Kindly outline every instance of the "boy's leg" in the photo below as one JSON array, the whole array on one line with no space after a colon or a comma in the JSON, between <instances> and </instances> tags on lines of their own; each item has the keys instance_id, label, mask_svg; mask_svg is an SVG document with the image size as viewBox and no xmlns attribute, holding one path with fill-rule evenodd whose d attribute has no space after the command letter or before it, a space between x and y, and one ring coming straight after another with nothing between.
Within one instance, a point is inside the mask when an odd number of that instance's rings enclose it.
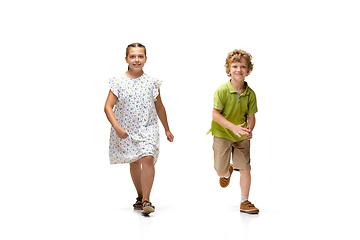
<instances>
[{"instance_id":1,"label":"boy's leg","mask_svg":"<svg viewBox=\"0 0 360 240\"><path fill-rule=\"evenodd\" d=\"M246 213L251 214L255 214L259 213L259 209L258 209L248 200L251 182L251 178L250 169L241 169L239 170L241 175L240 178L241 198L240 211Z\"/></svg>"},{"instance_id":2,"label":"boy's leg","mask_svg":"<svg viewBox=\"0 0 360 240\"><path fill-rule=\"evenodd\" d=\"M234 169L236 170L245 169L249 170L251 169L250 160L250 140L242 140L244 141L235 142L233 145L233 153L232 157L234 165Z\"/></svg>"},{"instance_id":3,"label":"boy's leg","mask_svg":"<svg viewBox=\"0 0 360 240\"><path fill-rule=\"evenodd\" d=\"M214 152L214 167L217 173L220 178L219 180L221 187L227 187L229 184L230 179L233 169L231 165L230 164L230 158L232 150L231 144L234 143L230 140L214 136L213 148Z\"/></svg>"},{"instance_id":4,"label":"boy's leg","mask_svg":"<svg viewBox=\"0 0 360 240\"><path fill-rule=\"evenodd\" d=\"M248 201L248 199L251 183L251 175L250 170L251 172L250 157L250 140L245 140L234 143L234 150L233 155L234 169L238 169L241 175L240 177L241 199L240 211L252 214L254 213L258 213L259 211L252 203Z\"/></svg>"},{"instance_id":5,"label":"boy's leg","mask_svg":"<svg viewBox=\"0 0 360 240\"><path fill-rule=\"evenodd\" d=\"M214 154L214 167L219 177L223 177L227 175L230 167L230 159L232 147L231 146L232 141L222 138L214 136L213 146Z\"/></svg>"},{"instance_id":6,"label":"boy's leg","mask_svg":"<svg viewBox=\"0 0 360 240\"><path fill-rule=\"evenodd\" d=\"M250 188L251 182L251 178L250 169L240 169L240 183L241 193L242 197L248 197L249 195ZM247 199L242 199L242 202L246 200L249 200Z\"/></svg>"}]
</instances>

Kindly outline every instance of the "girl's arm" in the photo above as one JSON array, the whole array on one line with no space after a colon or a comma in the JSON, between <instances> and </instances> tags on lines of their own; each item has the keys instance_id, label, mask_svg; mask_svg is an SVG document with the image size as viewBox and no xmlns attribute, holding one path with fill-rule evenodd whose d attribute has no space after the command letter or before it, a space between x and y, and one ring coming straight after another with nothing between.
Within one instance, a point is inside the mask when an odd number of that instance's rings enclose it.
<instances>
[{"instance_id":1,"label":"girl's arm","mask_svg":"<svg viewBox=\"0 0 360 240\"><path fill-rule=\"evenodd\" d=\"M173 142L174 137L172 133L170 131L168 124L167 118L166 111L161 100L160 92L160 88L159 91L159 93L157 97L157 101L155 103L156 110L159 118L165 130L165 133L167 137L168 141Z\"/></svg>"},{"instance_id":2,"label":"girl's arm","mask_svg":"<svg viewBox=\"0 0 360 240\"><path fill-rule=\"evenodd\" d=\"M104 110L107 117L109 121L115 130L118 137L122 139L124 139L128 137L128 135L126 131L120 126L115 117L115 115L113 111L113 108L116 103L117 99L116 95L110 90L105 104Z\"/></svg>"}]
</instances>

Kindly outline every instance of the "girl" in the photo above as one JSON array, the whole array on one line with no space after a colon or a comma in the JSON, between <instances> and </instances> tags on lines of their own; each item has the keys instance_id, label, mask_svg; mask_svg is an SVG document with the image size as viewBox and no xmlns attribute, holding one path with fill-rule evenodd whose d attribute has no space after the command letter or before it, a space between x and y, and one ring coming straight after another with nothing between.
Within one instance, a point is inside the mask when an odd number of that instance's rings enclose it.
<instances>
[{"instance_id":1,"label":"girl","mask_svg":"<svg viewBox=\"0 0 360 240\"><path fill-rule=\"evenodd\" d=\"M142 209L141 213L146 214L154 212L155 208L150 201L150 194L153 183L155 172L154 166L157 160L159 152L159 135L158 116L163 126L168 140L172 142L174 137L169 128L165 109L161 100L160 93L160 86L162 82L155 78L149 76L143 72L143 67L147 60L145 46L139 43L132 43L126 49L126 55L125 60L128 64L128 71L119 77L109 79L110 89L105 105L105 112L108 119L112 126L110 135L109 148L110 164L126 163L130 163L130 171L132 179L138 195L136 203L133 205L134 209Z\"/></svg>"}]
</instances>

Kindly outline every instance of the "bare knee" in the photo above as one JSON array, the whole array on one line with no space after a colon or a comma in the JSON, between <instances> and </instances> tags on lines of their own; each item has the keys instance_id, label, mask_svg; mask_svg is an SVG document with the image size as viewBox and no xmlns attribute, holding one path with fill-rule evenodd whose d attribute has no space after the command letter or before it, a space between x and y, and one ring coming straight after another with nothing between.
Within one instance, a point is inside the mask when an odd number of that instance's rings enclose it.
<instances>
[{"instance_id":1,"label":"bare knee","mask_svg":"<svg viewBox=\"0 0 360 240\"><path fill-rule=\"evenodd\" d=\"M246 177L250 177L251 176L250 169L241 169L239 170L241 175L241 176Z\"/></svg>"},{"instance_id":2,"label":"bare knee","mask_svg":"<svg viewBox=\"0 0 360 240\"><path fill-rule=\"evenodd\" d=\"M148 156L141 158L141 163L143 167L148 168L154 167L154 158L151 156Z\"/></svg>"},{"instance_id":3,"label":"bare knee","mask_svg":"<svg viewBox=\"0 0 360 240\"><path fill-rule=\"evenodd\" d=\"M130 164L130 168L134 169L139 168L141 168L141 163L139 160L131 163Z\"/></svg>"}]
</instances>

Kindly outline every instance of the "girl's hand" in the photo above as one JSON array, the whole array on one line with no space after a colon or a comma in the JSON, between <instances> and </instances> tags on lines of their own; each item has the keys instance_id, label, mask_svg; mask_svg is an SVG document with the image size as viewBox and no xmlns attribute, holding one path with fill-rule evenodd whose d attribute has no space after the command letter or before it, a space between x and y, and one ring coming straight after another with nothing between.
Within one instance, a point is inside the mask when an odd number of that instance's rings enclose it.
<instances>
[{"instance_id":1,"label":"girl's hand","mask_svg":"<svg viewBox=\"0 0 360 240\"><path fill-rule=\"evenodd\" d=\"M170 131L166 131L165 133L167 137L167 139L169 142L173 142L174 137L172 133Z\"/></svg>"},{"instance_id":2,"label":"girl's hand","mask_svg":"<svg viewBox=\"0 0 360 240\"><path fill-rule=\"evenodd\" d=\"M241 137L241 135L246 135L248 138L248 136L250 133L250 129L244 128L244 127L246 123L247 122L245 122L240 125L236 125L230 129L236 136Z\"/></svg>"},{"instance_id":3,"label":"girl's hand","mask_svg":"<svg viewBox=\"0 0 360 240\"><path fill-rule=\"evenodd\" d=\"M119 129L115 129L117 136L122 139L126 139L128 137L128 133L121 127L117 128Z\"/></svg>"}]
</instances>

